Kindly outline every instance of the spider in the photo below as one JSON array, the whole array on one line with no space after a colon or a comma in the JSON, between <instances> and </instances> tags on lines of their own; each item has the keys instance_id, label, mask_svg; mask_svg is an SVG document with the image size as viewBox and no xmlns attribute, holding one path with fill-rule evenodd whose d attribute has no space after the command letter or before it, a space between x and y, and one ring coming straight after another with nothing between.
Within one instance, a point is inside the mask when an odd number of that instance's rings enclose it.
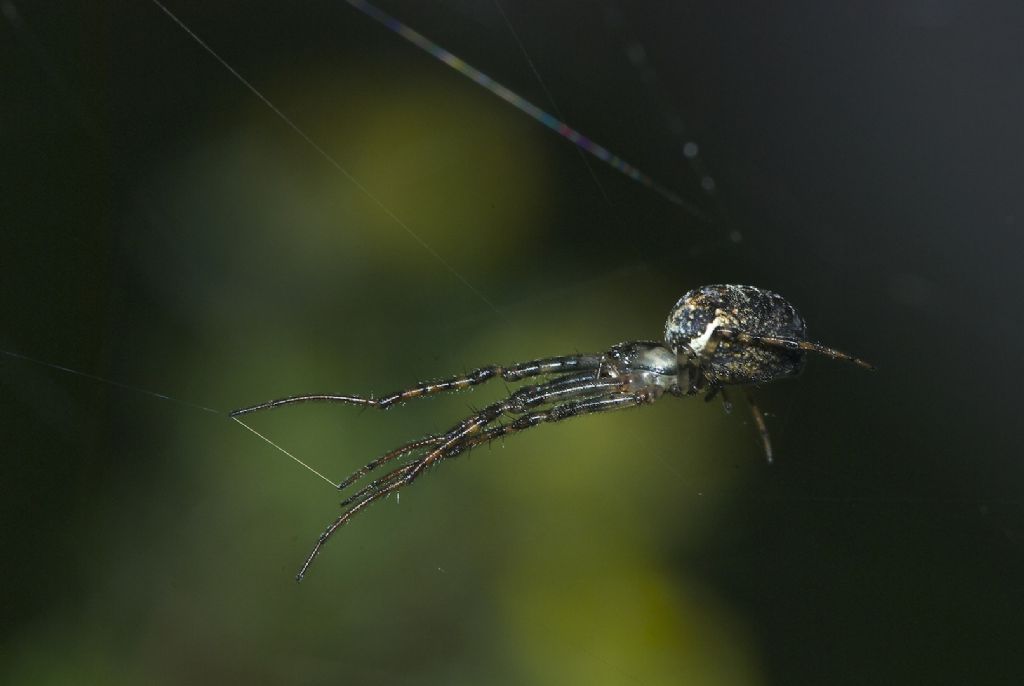
<instances>
[{"instance_id":1,"label":"spider","mask_svg":"<svg viewBox=\"0 0 1024 686\"><path fill-rule=\"evenodd\" d=\"M558 422L574 417L651 404L666 393L679 397L703 394L707 401L720 394L728 411L731 407L724 391L727 386L743 386L769 463L773 454L765 418L750 394L749 387L800 374L808 351L855 364L870 370L875 368L859 358L806 339L806 324L793 306L778 293L747 285L709 285L686 292L677 302L667 318L664 342L640 340L620 343L599 354L577 354L538 359L506 366L488 365L459 376L427 382L377 398L352 395L308 394L279 399L232 411L232 417L292 404L313 401L334 402L384 410L414 398L469 388L499 377L508 383L541 376L545 381L517 389L504 399L484 407L442 433L430 435L395 448L353 472L336 486L341 491L380 467L406 455L418 454L349 496L340 504L344 511L324 529L295 577L300 582L332 534L371 504L411 484L429 468L484 443L546 423Z\"/></svg>"}]
</instances>

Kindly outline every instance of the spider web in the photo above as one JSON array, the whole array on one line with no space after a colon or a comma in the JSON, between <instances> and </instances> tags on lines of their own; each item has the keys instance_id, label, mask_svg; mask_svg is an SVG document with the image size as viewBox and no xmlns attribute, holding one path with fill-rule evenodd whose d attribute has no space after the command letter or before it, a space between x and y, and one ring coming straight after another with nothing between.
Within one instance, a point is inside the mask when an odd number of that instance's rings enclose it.
<instances>
[{"instance_id":1,"label":"spider web","mask_svg":"<svg viewBox=\"0 0 1024 686\"><path fill-rule=\"evenodd\" d=\"M158 35L172 45L166 69L114 68L127 93L138 87L157 100L144 108L121 102L110 126L130 143L139 117L159 115L173 131L176 117L203 120L165 146L152 137L153 127L137 134L148 143L115 154L110 185L132 202L116 207L119 234L110 241L58 229L54 261L95 269L110 281L111 303L70 303L40 315L61 320L59 338L47 342L18 331L4 340L6 383L42 422L30 435L54 428L61 450L39 442L24 447L41 473L96 486L95 498L116 492L119 512L151 512L141 491L127 497L120 484L154 483L158 501L177 495L193 509L206 498L223 502L222 490L250 492L258 510L293 512L296 493L317 493L297 470L270 470L279 487L270 494L260 458L270 449L224 428L223 411L258 398L301 388L346 387L369 394L484 363L603 348L619 339L659 336L666 305L679 295L678 281L664 285L655 254L706 243L729 246L721 228L577 154L570 145L457 80L350 10L339 9L325 26L344 26L348 35L318 44L312 18L288 14L313 45L329 46L289 76L244 46L274 42L274 33L247 36L241 46L193 8L165 5L179 20L146 21L140 35ZM383 418L354 415L338 430L336 412L274 413L249 429L328 483L391 444L437 428L503 390L499 384L470 397L403 407ZM575 96L553 99L539 78L549 71L530 36L531 18L512 7L453 3L451 24L480 22L466 51L497 58L488 70L505 70L545 106L557 111ZM651 159L655 180L671 168L675 188L694 199L707 195L692 178L699 156L690 153ZM60 65L15 4L3 5L10 25L43 62ZM70 355L66 344L106 316L120 339ZM642 670L581 644L576 647L591 663L640 682ZM468 568L458 557L442 553L426 560L428 571L468 579ZM576 448L589 452L616 426L613 422L575 437ZM58 87L67 114L90 110L70 83ZM639 207L645 222L662 225L643 246L627 238L640 230ZM640 91L634 67L625 58L604 53ZM90 155L103 150L109 131L94 125ZM316 532L290 524L279 531L284 542ZM145 530L167 530L162 515L139 516ZM680 480L687 472L657 453L659 467ZM316 527L331 513L332 495L314 507ZM337 124L335 117L353 117L351 99L375 114ZM626 136L613 150L643 151ZM575 124L585 107L558 113ZM124 54L131 54L134 32L123 32ZM361 127L367 148L343 130ZM190 474L188 494L171 484ZM372 51L378 41L390 55L383 61ZM47 367L82 381L48 377ZM96 410L85 410L82 396L96 397ZM206 107L198 112L167 93ZM624 126L612 115L600 129ZM55 65L52 83L63 82L63 70ZM147 170L127 179L120 168ZM360 47L334 53L348 39ZM558 236L558 225L571 227L572 236ZM656 139L679 137L662 127ZM527 438L526 451L543 445Z\"/></svg>"},{"instance_id":2,"label":"spider web","mask_svg":"<svg viewBox=\"0 0 1024 686\"><path fill-rule=\"evenodd\" d=\"M566 263L558 264L553 273L534 272L528 277L539 282L529 295L502 296L501 309L427 240L412 227L412 223L401 218L386 203L336 159L321 142L305 130L179 17L165 5L154 0L154 4L197 45L230 74L240 87L251 92L252 96L283 122L298 141L284 142L297 148L303 143L307 144L355 190L362 194L391 227L376 226L373 230L379 233L399 228L411 238L414 253L421 249L420 260L450 273L456 282L456 290L463 288L486 307L471 306L454 322L446 322L448 327L462 330L491 320L494 315L507 320L511 311L514 318L522 319L537 302L570 304L573 298L598 284L604 285L634 278L650 269L644 252L634 245L626 245L617 251L627 256L625 263L612 266L601 265L572 273L568 272ZM622 196L611 198L606 187L609 183L603 170L597 170L584 156L578 164L572 163L577 177L591 180L593 186L583 183L590 203L596 202L602 211L612 215L611 220L597 223L589 232L605 244L621 243L620 236L636 228L636 221L627 220ZM563 115L504 7L496 2L490 10L488 31L479 33L498 33L503 36L506 48L520 61L519 71L527 74L526 82L539 91L539 95L559 117ZM676 150L676 173L685 164L697 177L685 179L709 197L714 197L714 183L698 152L698 144L687 138L679 116L663 110L658 115L672 126L662 126L662 134ZM659 85L645 56L643 45L629 36L614 2L603 8L606 15L604 23L624 56L617 59L626 66L626 76L647 87ZM676 204L681 204L684 211L669 220L693 235L701 231L700 223L707 223L707 217L689 201L678 200L677 194L614 156L612 166L627 169L627 175L632 175ZM31 31L23 21L15 4L8 4L5 11L10 24L37 53L41 61L50 60L36 43ZM147 265L143 268L153 271L156 284L181 283L180 277L165 278L158 267ZM158 238L142 249L152 252L154 247L159 250L157 259L164 260L163 245ZM99 380L97 375L54 364L54 368ZM473 15L473 7L456 5L451 8L456 14ZM8 350L10 356L47 364L43 360ZM639 196L644 203L653 202L652 198L637 194L636 189L626 189L634 201ZM156 215L142 219L154 225L164 221L156 209ZM158 181L164 186L180 182L171 175ZM172 399L161 393L139 389L153 396ZM157 229L158 234L170 232L174 227L164 226ZM67 90L57 73L53 79L63 90ZM319 476L323 476L290 454L288 455ZM73 97L65 94L69 106L77 107ZM604 158L609 153L599 146L598 156ZM738 234L734 229L730 237L736 242ZM542 143L547 146L558 145L550 140ZM514 94L504 99L524 99ZM365 11L367 3L355 3ZM198 403L186 403L212 411ZM321 177L329 177L330 170L321 173ZM578 142L578 133L568 130ZM126 386L119 382L111 381L113 385ZM137 248L129 243L128 251ZM486 147L488 141L482 141L481 146ZM153 204L145 210L154 211ZM676 248L669 243L667 250Z\"/></svg>"},{"instance_id":3,"label":"spider web","mask_svg":"<svg viewBox=\"0 0 1024 686\"><path fill-rule=\"evenodd\" d=\"M288 10L277 4L164 3L238 74L234 76L149 2L111 3L103 11L3 1L9 76L1 129L26 132L4 143L14 160L4 222L26 229L4 239L2 377L10 490L3 503L13 555L4 606L22 634L15 654L20 675L102 669L103 659L196 683L185 663L208 665L220 684L254 676L209 654L226 640L257 649L266 674L378 682L382 670L440 683L488 681L493 663L508 666L508 683L634 681L756 683L755 642L782 682L821 683L806 654L832 654L863 682L879 681L858 657L914 643L922 607L975 635L1016 635L1006 615L1020 591L985 576L989 566L1012 580L1021 548L1015 479L990 426L1013 425L1008 404L962 411L956 396L1003 396L998 376L1020 376L997 340L968 371L959 371L920 341L941 339L928 317L973 317L941 331L974 331L984 306L1020 289L991 283L992 262L942 221L987 226L976 213L1001 212L998 253L1011 254L1013 219L994 176L973 186L970 208L951 208L922 181L946 172L945 155L969 163L967 125L920 138L955 108L938 98L909 132L891 124L856 88L817 65L835 40L863 63L888 53L884 34L862 50L841 40L864 16L846 16L809 44L798 30L811 8L788 14L792 41L760 41L768 16L670 3L599 2L582 9L521 2L382 3L388 12L627 160L712 218L705 222L596 161L340 2ZM875 359L884 344L907 350L868 382L822 364L766 401L780 465L763 472L754 428L695 401L542 429L449 467L363 518L328 549L314 578L332 591L294 594L286 581L336 503L325 487L215 412L297 391L381 392L487 363L603 348L622 339L656 338L670 302L695 284L719 281L754 283L793 295L824 340ZM450 423L508 389L497 386L372 415L325 407L261 416L254 428L334 479L389 448ZM900 42L929 30L928 7L957 15L956 3L900 3ZM688 637L700 655L652 651L638 636ZM874 597L892 625L857 633L870 607ZM999 641L949 640L978 661ZM914 65L902 54L874 72L882 83ZM799 84L801 111L773 92L787 80ZM302 133L373 194L374 201L308 145ZM942 84L972 72L951 57ZM108 617L133 639L104 640ZM425 635L449 639L426 654L415 649ZM828 626L800 614L814 597ZM900 166L915 145L931 165ZM731 68L756 52L769 69ZM930 94L926 70L906 90ZM946 593L953 585L976 590L969 602ZM969 32L972 23L936 18L939 25ZM942 545L955 546L961 566L948 563ZM86 583L99 609L74 593ZM963 55L944 35L941 54ZM114 53L93 49L108 36ZM957 251L955 270L939 257Z\"/></svg>"}]
</instances>

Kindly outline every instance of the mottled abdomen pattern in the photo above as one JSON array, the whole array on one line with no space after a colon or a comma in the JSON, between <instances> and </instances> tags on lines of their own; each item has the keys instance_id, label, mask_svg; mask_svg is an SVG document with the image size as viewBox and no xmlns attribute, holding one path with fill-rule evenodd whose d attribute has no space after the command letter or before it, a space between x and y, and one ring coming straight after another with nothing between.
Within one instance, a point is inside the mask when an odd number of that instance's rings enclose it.
<instances>
[{"instance_id":1,"label":"mottled abdomen pattern","mask_svg":"<svg viewBox=\"0 0 1024 686\"><path fill-rule=\"evenodd\" d=\"M716 329L727 329L754 336L766 336L798 340L806 340L806 323L790 303L777 293L747 285L709 285L688 292L674 305L666 323L665 341L678 353L686 346L704 360L703 365L710 382L723 385L760 383L800 373L804 363L804 353L720 338L714 334Z\"/></svg>"}]
</instances>

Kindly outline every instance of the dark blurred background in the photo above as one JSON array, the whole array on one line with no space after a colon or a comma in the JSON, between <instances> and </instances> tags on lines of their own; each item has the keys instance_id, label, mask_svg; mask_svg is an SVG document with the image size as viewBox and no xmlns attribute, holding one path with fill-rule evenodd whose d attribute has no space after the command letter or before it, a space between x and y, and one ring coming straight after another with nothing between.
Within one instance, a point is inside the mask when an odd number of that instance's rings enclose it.
<instances>
[{"instance_id":1,"label":"dark blurred background","mask_svg":"<svg viewBox=\"0 0 1024 686\"><path fill-rule=\"evenodd\" d=\"M340 1L299 3L166 1L170 10L343 167L339 172L151 1L86 3L1 0L0 407L3 464L0 677L5 683L772 684L1016 684L1024 674L1024 517L1019 421L1022 182L1024 99L1024 9L1018 2L758 3L381 1L387 11L540 106L554 110L523 49L566 120L699 207L689 213L603 165ZM379 393L483 364L602 348L621 340L659 337L666 312L685 290L711 282L751 283L782 292L802 309L815 338L876 362L876 374L815 358L802 378L761 390L778 456L766 466L745 407L668 399L648 409L542 427L441 467L394 500L378 505L335 538L301 586L291 576L340 500L331 488L218 412L304 390ZM507 390L497 387L408 405L382 415L329 406L294 407L252 417L252 425L335 480L382 451L451 423ZM408 234L388 213L400 218L437 256ZM73 375L11 353L80 371Z\"/></svg>"}]
</instances>

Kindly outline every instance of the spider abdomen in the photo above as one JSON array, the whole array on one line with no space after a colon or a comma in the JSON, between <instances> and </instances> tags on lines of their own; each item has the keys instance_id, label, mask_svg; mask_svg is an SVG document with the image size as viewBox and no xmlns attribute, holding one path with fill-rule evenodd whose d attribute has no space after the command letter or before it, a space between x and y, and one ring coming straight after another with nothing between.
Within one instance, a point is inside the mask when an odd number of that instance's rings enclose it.
<instances>
[{"instance_id":1,"label":"spider abdomen","mask_svg":"<svg viewBox=\"0 0 1024 686\"><path fill-rule=\"evenodd\" d=\"M800 341L806 339L806 324L794 307L779 294L753 286L718 284L692 290L683 295L670 312L665 329L666 343L678 354L695 356L709 381L717 385L754 384L797 374L802 370L805 355L803 351L753 344L716 335L716 331L728 331L755 337L768 337Z\"/></svg>"}]
</instances>

